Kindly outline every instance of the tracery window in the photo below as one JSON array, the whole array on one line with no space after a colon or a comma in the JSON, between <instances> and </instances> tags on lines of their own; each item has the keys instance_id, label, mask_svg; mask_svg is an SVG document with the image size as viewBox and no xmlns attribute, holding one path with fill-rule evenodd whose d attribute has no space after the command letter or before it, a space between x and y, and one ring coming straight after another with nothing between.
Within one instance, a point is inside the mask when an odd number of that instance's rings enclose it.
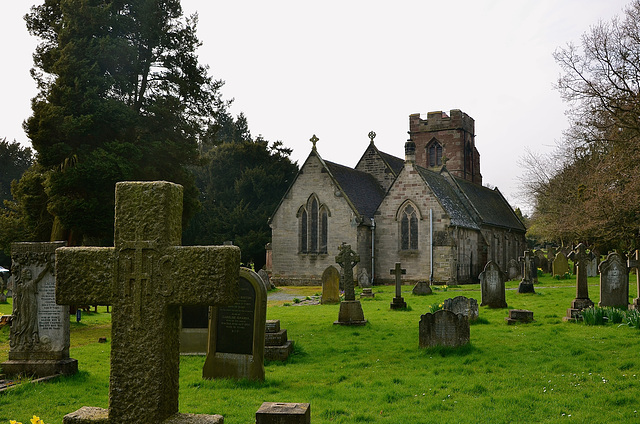
<instances>
[{"instance_id":1,"label":"tracery window","mask_svg":"<svg viewBox=\"0 0 640 424\"><path fill-rule=\"evenodd\" d=\"M316 196L312 194L306 204L301 206L298 212L299 226L299 251L302 253L327 253L328 235L328 218L330 214L326 206L320 204Z\"/></svg>"},{"instance_id":2,"label":"tracery window","mask_svg":"<svg viewBox=\"0 0 640 424\"><path fill-rule=\"evenodd\" d=\"M442 147L440 143L434 140L427 148L428 152L428 159L430 167L438 166L442 165Z\"/></svg>"},{"instance_id":3,"label":"tracery window","mask_svg":"<svg viewBox=\"0 0 640 424\"><path fill-rule=\"evenodd\" d=\"M400 214L400 237L401 241L400 246L401 250L418 250L418 217L417 212L411 204L407 204Z\"/></svg>"}]
</instances>

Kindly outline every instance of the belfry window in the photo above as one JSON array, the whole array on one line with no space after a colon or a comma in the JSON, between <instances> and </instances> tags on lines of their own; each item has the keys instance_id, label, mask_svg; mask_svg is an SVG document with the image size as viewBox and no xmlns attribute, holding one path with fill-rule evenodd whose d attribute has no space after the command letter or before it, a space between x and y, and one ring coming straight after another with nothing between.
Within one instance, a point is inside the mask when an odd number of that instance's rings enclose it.
<instances>
[{"instance_id":1,"label":"belfry window","mask_svg":"<svg viewBox=\"0 0 640 424\"><path fill-rule=\"evenodd\" d=\"M433 141L428 148L428 161L430 167L433 167L442 165L442 146L437 141Z\"/></svg>"},{"instance_id":2,"label":"belfry window","mask_svg":"<svg viewBox=\"0 0 640 424\"><path fill-rule=\"evenodd\" d=\"M401 242L400 244L401 250L418 250L418 219L416 210L411 205L407 205L400 215L400 230Z\"/></svg>"},{"instance_id":3,"label":"belfry window","mask_svg":"<svg viewBox=\"0 0 640 424\"><path fill-rule=\"evenodd\" d=\"M326 206L320 204L316 196L312 195L305 205L301 206L298 212L299 226L299 251L302 253L327 253L328 237L328 218L330 214Z\"/></svg>"}]
</instances>

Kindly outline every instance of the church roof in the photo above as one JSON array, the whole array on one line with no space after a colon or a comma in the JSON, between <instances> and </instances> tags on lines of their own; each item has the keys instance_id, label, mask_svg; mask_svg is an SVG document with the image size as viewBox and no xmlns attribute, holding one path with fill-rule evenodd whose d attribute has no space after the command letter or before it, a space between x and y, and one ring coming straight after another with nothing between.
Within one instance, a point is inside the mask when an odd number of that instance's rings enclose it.
<instances>
[{"instance_id":1,"label":"church roof","mask_svg":"<svg viewBox=\"0 0 640 424\"><path fill-rule=\"evenodd\" d=\"M483 224L515 229L525 231L526 229L522 223L517 217L511 207L498 189L491 189L456 177L455 181L478 214Z\"/></svg>"},{"instance_id":2,"label":"church roof","mask_svg":"<svg viewBox=\"0 0 640 424\"><path fill-rule=\"evenodd\" d=\"M459 194L454 186L448 182L442 174L417 166L415 168L423 179L429 186L444 209L451 219L451 225L478 230L480 228L473 216L472 210L463 197Z\"/></svg>"},{"instance_id":3,"label":"church roof","mask_svg":"<svg viewBox=\"0 0 640 424\"><path fill-rule=\"evenodd\" d=\"M400 172L404 166L404 159L399 158L395 156L382 152L378 150L380 155L393 171L398 176Z\"/></svg>"},{"instance_id":4,"label":"church roof","mask_svg":"<svg viewBox=\"0 0 640 424\"><path fill-rule=\"evenodd\" d=\"M367 173L355 170L351 168L328 161L324 161L326 166L344 193L357 210L358 213L368 218L372 218L374 213L382 201L385 194L375 178L371 175Z\"/></svg>"}]
</instances>

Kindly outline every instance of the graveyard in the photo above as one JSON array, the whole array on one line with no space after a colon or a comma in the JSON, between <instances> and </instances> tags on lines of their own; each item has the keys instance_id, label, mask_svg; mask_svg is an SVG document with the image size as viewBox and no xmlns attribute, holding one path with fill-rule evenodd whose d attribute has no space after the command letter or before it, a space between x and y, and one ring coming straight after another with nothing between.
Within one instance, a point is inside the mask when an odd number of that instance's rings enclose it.
<instances>
[{"instance_id":1,"label":"graveyard","mask_svg":"<svg viewBox=\"0 0 640 424\"><path fill-rule=\"evenodd\" d=\"M535 285L535 293L518 293L519 280L507 281L505 295L508 308L479 307L479 317L470 323L470 344L456 348L439 347L420 349L418 345L418 324L422 316L448 299L464 296L481 301L480 283L452 287L434 286L431 296L415 296L410 285L402 285L401 294L408 307L394 310L390 306L396 294L396 286L373 286L375 297L360 299L367 323L361 326L334 325L341 305L305 301L306 297L319 299L321 287L300 287L275 290L269 293L287 293L295 298L267 301L267 320L278 319L296 344L287 361L265 361L264 381L225 379L202 379L205 356L180 356L179 412L196 414L221 414L227 424L254 422L256 412L263 402L290 402L311 403L311 423L550 422L630 422L638 420L637 398L640 393L640 370L637 359L640 342L640 330L619 324L592 326L563 320L576 294L576 278L556 279L544 274ZM46 423L62 423L62 417L84 406L108 407L109 367L111 348L111 314L101 305L96 312L85 313L79 324L71 317L70 356L78 360L78 374L61 376L44 383L23 383L0 394L0 422L18 421L27 422L35 414ZM505 321L509 308L533 311L533 323L508 325ZM0 328L0 361L7 360L9 349L9 326ZM599 277L588 277L588 296L596 305L600 300ZM637 297L635 279L633 274L628 294L630 303ZM13 306L9 303L0 305L0 314L10 314Z\"/></svg>"}]
</instances>

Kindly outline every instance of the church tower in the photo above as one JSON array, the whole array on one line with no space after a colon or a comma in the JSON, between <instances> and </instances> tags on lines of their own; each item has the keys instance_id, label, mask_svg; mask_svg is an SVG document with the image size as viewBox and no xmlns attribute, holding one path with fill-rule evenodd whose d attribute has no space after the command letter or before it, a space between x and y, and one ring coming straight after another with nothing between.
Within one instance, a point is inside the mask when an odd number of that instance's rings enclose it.
<instances>
[{"instance_id":1,"label":"church tower","mask_svg":"<svg viewBox=\"0 0 640 424\"><path fill-rule=\"evenodd\" d=\"M441 111L427 113L427 120L420 119L420 114L410 114L410 139L416 144L415 152L416 164L427 169L439 171L444 165L452 175L482 185L482 176L480 172L480 156L475 146L474 120L461 110L455 109L450 111L450 116Z\"/></svg>"}]
</instances>

